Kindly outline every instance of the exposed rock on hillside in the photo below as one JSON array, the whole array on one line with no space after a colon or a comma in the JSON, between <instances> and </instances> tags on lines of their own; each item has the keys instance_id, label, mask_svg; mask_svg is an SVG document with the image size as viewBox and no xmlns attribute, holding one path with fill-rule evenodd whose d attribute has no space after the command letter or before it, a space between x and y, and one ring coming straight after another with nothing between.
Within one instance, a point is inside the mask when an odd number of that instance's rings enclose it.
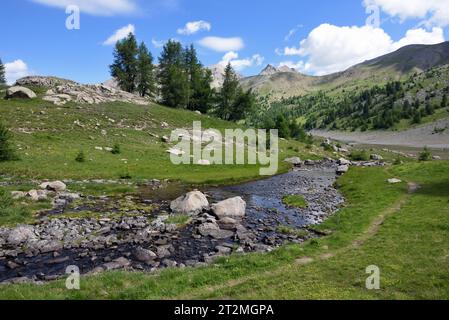
<instances>
[{"instance_id":1,"label":"exposed rock on hillside","mask_svg":"<svg viewBox=\"0 0 449 320\"><path fill-rule=\"evenodd\" d=\"M31 90L27 88L19 86L15 86L10 88L6 91L6 99L15 98L27 99L31 99L36 98L36 94Z\"/></svg>"},{"instance_id":2,"label":"exposed rock on hillside","mask_svg":"<svg viewBox=\"0 0 449 320\"><path fill-rule=\"evenodd\" d=\"M56 105L60 106L72 101L83 104L96 104L108 102L124 102L142 105L147 105L149 101L134 94L119 90L103 85L84 85L68 80L52 77L40 77L34 76L32 77L26 77L18 80L16 84L23 86L44 87L48 89L43 98L46 101L52 102Z\"/></svg>"}]
</instances>

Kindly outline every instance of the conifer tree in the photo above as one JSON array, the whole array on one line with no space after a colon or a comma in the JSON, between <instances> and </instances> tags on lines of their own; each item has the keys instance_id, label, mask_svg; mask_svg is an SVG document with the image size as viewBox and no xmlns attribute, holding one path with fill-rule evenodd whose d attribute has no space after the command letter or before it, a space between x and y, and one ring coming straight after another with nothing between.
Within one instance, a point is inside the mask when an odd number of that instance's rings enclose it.
<instances>
[{"instance_id":1,"label":"conifer tree","mask_svg":"<svg viewBox=\"0 0 449 320\"><path fill-rule=\"evenodd\" d=\"M6 85L6 84L5 67L2 62L1 57L0 60L0 86L2 86Z\"/></svg>"},{"instance_id":2,"label":"conifer tree","mask_svg":"<svg viewBox=\"0 0 449 320\"><path fill-rule=\"evenodd\" d=\"M153 96L155 91L156 86L155 81L153 61L153 57L146 47L145 43L142 42L138 48L137 63L137 89L141 97L149 96Z\"/></svg>"},{"instance_id":3,"label":"conifer tree","mask_svg":"<svg viewBox=\"0 0 449 320\"><path fill-rule=\"evenodd\" d=\"M138 47L136 39L134 35L131 32L126 38L117 42L115 47L114 54L114 59L113 63L110 67L111 75L117 80L119 85L122 90L132 93L136 90L136 81L138 74L138 62L137 58L138 52Z\"/></svg>"}]
</instances>

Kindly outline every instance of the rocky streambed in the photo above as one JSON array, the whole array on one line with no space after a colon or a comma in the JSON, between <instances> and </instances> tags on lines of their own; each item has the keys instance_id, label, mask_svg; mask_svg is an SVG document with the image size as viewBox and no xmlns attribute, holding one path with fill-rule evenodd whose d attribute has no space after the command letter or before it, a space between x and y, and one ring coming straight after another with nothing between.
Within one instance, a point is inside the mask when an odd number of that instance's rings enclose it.
<instances>
[{"instance_id":1,"label":"rocky streambed","mask_svg":"<svg viewBox=\"0 0 449 320\"><path fill-rule=\"evenodd\" d=\"M138 193L121 197L98 197L78 195L64 191L54 194L54 209L42 213L39 223L13 228L0 228L0 282L8 283L49 281L66 276L66 267L77 266L83 275L118 269L145 271L151 272L162 268L175 267L198 266L213 262L216 258L234 253L265 252L287 243L300 243L316 235L307 227L320 223L338 210L345 200L333 186L339 166L335 161L321 162L310 162L285 174L262 180L234 186L206 189L185 194L191 188L182 186L164 188L142 187ZM302 209L285 206L282 200L285 195L301 195L308 205ZM182 196L173 202L166 198L166 194Z\"/></svg>"}]
</instances>

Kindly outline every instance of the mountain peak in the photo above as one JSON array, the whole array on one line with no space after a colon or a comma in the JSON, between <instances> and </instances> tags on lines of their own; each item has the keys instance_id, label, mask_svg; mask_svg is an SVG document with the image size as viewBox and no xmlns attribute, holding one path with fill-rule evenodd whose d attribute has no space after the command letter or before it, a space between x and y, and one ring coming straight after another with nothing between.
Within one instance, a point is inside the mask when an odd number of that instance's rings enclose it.
<instances>
[{"instance_id":1,"label":"mountain peak","mask_svg":"<svg viewBox=\"0 0 449 320\"><path fill-rule=\"evenodd\" d=\"M261 71L260 75L272 75L278 72L278 71L273 65L269 64Z\"/></svg>"}]
</instances>

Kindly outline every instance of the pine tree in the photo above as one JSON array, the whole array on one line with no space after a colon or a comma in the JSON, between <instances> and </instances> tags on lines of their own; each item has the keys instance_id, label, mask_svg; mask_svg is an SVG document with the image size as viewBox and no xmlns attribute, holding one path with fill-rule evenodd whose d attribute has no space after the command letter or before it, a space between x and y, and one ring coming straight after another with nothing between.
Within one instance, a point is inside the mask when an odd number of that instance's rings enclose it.
<instances>
[{"instance_id":1,"label":"pine tree","mask_svg":"<svg viewBox=\"0 0 449 320\"><path fill-rule=\"evenodd\" d=\"M17 157L10 143L11 135L8 129L1 123L0 124L0 162L7 161L15 160L18 158Z\"/></svg>"},{"instance_id":2,"label":"pine tree","mask_svg":"<svg viewBox=\"0 0 449 320\"><path fill-rule=\"evenodd\" d=\"M186 62L184 51L180 43L172 40L169 40L165 45L159 59L159 72L158 76L162 101L162 103L168 106L176 108L187 108L189 101L189 80L188 75L185 69Z\"/></svg>"},{"instance_id":3,"label":"pine tree","mask_svg":"<svg viewBox=\"0 0 449 320\"><path fill-rule=\"evenodd\" d=\"M276 119L276 128L278 129L278 133L280 138L286 138L286 139L290 137L290 130L288 121L287 121L283 115L279 115Z\"/></svg>"},{"instance_id":4,"label":"pine tree","mask_svg":"<svg viewBox=\"0 0 449 320\"><path fill-rule=\"evenodd\" d=\"M213 91L211 87L212 77L211 71L203 67L197 57L196 49L192 45L185 49L185 67L189 82L188 91L188 99L187 108L193 111L197 110L206 113L210 109L213 96Z\"/></svg>"},{"instance_id":5,"label":"pine tree","mask_svg":"<svg viewBox=\"0 0 449 320\"><path fill-rule=\"evenodd\" d=\"M5 66L3 64L1 58L0 60L0 86L2 86L6 85L5 70Z\"/></svg>"},{"instance_id":6,"label":"pine tree","mask_svg":"<svg viewBox=\"0 0 449 320\"><path fill-rule=\"evenodd\" d=\"M238 97L239 91L239 82L236 74L231 64L229 62L225 69L223 85L219 94L218 104L217 109L217 115L221 118L225 120L230 120L234 107Z\"/></svg>"},{"instance_id":7,"label":"pine tree","mask_svg":"<svg viewBox=\"0 0 449 320\"><path fill-rule=\"evenodd\" d=\"M118 82L121 89L128 92L134 92L136 89L136 81L138 74L138 63L137 59L138 51L138 47L136 39L134 35L130 33L127 38L117 42L115 47L114 54L114 59L113 63L110 67L111 74Z\"/></svg>"},{"instance_id":8,"label":"pine tree","mask_svg":"<svg viewBox=\"0 0 449 320\"><path fill-rule=\"evenodd\" d=\"M138 48L137 63L137 89L141 97L149 96L153 96L156 87L155 82L154 69L153 62L153 58L151 54L148 50L144 42L142 42Z\"/></svg>"}]
</instances>

